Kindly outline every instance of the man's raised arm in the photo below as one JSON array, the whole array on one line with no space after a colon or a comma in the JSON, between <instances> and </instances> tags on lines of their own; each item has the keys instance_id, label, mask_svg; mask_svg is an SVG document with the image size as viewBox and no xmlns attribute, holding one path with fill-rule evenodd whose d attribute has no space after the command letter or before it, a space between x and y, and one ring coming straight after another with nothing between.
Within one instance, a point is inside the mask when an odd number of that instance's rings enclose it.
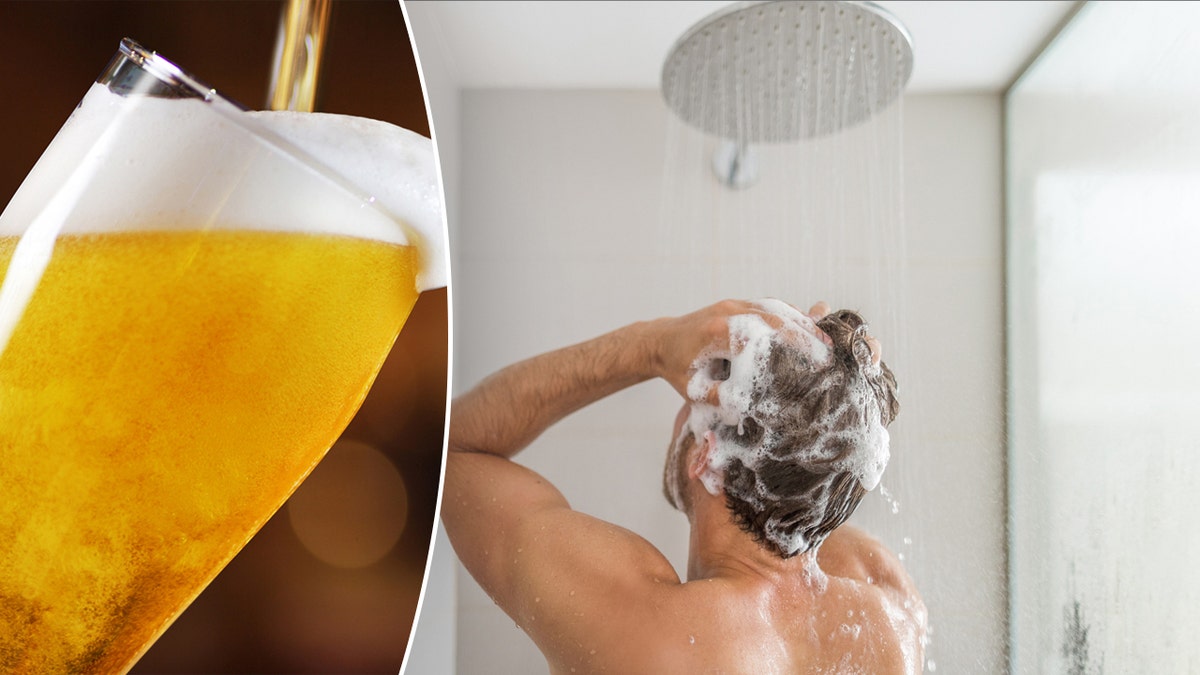
<instances>
[{"instance_id":1,"label":"man's raised arm","mask_svg":"<svg viewBox=\"0 0 1200 675\"><path fill-rule=\"evenodd\" d=\"M571 413L614 392L656 376L654 335L649 322L630 325L594 339L519 362L492 375L453 402L449 444L449 451L484 453L509 458L524 448L550 426Z\"/></svg>"},{"instance_id":2,"label":"man's raised arm","mask_svg":"<svg viewBox=\"0 0 1200 675\"><path fill-rule=\"evenodd\" d=\"M752 303L726 300L684 316L635 323L588 341L525 360L499 371L453 402L449 444L450 451L486 453L508 458L519 452L550 426L571 413L616 391L655 377L662 377L684 397L695 357L714 344L728 344L728 318L737 315L756 314L775 320Z\"/></svg>"},{"instance_id":3,"label":"man's raised arm","mask_svg":"<svg viewBox=\"0 0 1200 675\"><path fill-rule=\"evenodd\" d=\"M568 641L564 634L589 626L577 618L556 627L556 619L603 607L615 597L638 598L649 584L680 581L673 568L657 549L636 534L570 509L564 496L540 475L509 460L561 418L616 391L658 376L683 393L695 358L712 344L729 344L728 317L759 311L749 303L726 301L687 315L632 324L591 340L523 361L497 372L453 402L442 517L458 557L485 591L547 652Z\"/></svg>"}]
</instances>

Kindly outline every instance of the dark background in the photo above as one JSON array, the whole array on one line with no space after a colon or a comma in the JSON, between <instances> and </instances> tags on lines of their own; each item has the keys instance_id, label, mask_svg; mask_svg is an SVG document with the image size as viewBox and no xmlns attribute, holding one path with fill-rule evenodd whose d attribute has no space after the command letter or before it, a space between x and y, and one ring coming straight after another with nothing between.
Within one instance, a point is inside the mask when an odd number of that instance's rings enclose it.
<instances>
[{"instance_id":1,"label":"dark background","mask_svg":"<svg viewBox=\"0 0 1200 675\"><path fill-rule=\"evenodd\" d=\"M400 667L417 603L433 521L443 442L447 357L447 295L441 290L423 293L368 398L342 438L368 444L388 455L403 477L408 497L408 517L400 540L383 559L366 567L347 569L324 563L299 542L284 506L136 665L135 673L396 673ZM108 0L80 1L0 0L0 44L6 46L0 69L0 204L6 204L48 143L116 51L121 38L130 37L161 54L228 97L254 109L266 107L272 55L282 8L281 0ZM382 119L429 136L421 86L400 6L396 0L334 0L319 84L316 110ZM321 482L331 518L343 517L338 529L356 536L357 523L337 495L354 493L356 484L329 485L345 473L322 472L338 459L337 445L296 495Z\"/></svg>"}]
</instances>

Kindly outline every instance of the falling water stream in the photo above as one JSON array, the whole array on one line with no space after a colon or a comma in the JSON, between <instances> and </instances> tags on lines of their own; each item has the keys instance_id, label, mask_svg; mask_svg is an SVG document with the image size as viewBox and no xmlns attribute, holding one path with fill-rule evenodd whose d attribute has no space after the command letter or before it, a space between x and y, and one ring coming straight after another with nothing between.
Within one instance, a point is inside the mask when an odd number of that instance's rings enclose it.
<instances>
[{"instance_id":1,"label":"falling water stream","mask_svg":"<svg viewBox=\"0 0 1200 675\"><path fill-rule=\"evenodd\" d=\"M663 95L676 114L667 122L660 224L667 247L660 256L686 272L669 281L669 295L686 304L674 309L700 306L716 298L780 298L804 309L818 300L861 312L884 345L884 356L900 383L901 414L891 428L891 461L880 486L864 500L853 520L881 538L904 562L920 587L924 573L921 520L904 509L905 497L923 488L920 477L906 455L928 424L921 406L904 404L921 398L921 374L910 366L911 342L921 338L908 311L910 261L904 219L903 140L904 109L900 94L912 65L907 36L890 17L860 3L818 2L740 3L701 22L681 38L664 66ZM738 188L723 184L714 165L727 177L732 170L750 184ZM926 651L926 671L937 670L932 643ZM937 624L937 607L930 607L930 625ZM739 164L732 167L726 158L736 154Z\"/></svg>"}]
</instances>

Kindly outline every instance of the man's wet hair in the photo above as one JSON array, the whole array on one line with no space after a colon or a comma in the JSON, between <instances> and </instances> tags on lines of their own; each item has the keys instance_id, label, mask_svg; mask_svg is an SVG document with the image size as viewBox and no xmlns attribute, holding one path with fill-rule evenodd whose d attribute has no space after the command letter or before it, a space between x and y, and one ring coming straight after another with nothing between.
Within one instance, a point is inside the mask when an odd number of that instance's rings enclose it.
<instances>
[{"instance_id":1,"label":"man's wet hair","mask_svg":"<svg viewBox=\"0 0 1200 675\"><path fill-rule=\"evenodd\" d=\"M753 470L735 457L725 469L723 482L726 501L736 523L763 545L785 558L817 548L833 531L850 517L868 490L862 485L861 475L845 468L854 464L855 455L876 451L866 444L875 437L869 430L890 424L899 412L896 379L884 362L874 363L863 318L851 310L838 310L816 323L833 341L833 354L829 366L813 372L810 357L796 344L786 341L772 341L767 369L770 375L753 391L752 409L771 412L743 419L739 424L714 428L719 440L757 449L757 465Z\"/></svg>"}]
</instances>

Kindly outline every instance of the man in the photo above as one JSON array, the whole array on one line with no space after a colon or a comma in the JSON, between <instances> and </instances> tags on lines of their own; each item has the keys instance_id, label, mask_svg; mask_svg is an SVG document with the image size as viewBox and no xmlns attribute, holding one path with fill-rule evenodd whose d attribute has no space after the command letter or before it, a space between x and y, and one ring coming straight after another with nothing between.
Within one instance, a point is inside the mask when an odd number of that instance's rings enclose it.
<instances>
[{"instance_id":1,"label":"man","mask_svg":"<svg viewBox=\"0 0 1200 675\"><path fill-rule=\"evenodd\" d=\"M456 553L477 581L538 645L554 673L913 673L922 670L926 610L898 560L876 540L842 523L877 480L887 459L887 425L897 412L894 378L880 359L880 348L857 315L818 304L805 314L775 300L758 303L727 301L681 317L637 323L586 342L527 360L492 375L453 403L442 515ZM575 511L552 484L509 459L561 418L614 392L655 377L664 379L687 399L677 419L663 478L668 499L687 515L691 528L687 580L682 582L662 553L636 534Z\"/></svg>"}]
</instances>

